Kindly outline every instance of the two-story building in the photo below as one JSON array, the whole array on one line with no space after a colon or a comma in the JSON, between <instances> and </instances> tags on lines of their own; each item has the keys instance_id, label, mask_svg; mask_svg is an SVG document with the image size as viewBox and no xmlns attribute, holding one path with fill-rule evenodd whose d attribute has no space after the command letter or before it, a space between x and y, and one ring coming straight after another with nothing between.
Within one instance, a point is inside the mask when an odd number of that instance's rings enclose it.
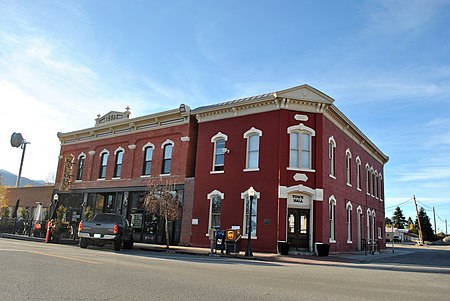
<instances>
[{"instance_id":1,"label":"two-story building","mask_svg":"<svg viewBox=\"0 0 450 301\"><path fill-rule=\"evenodd\" d=\"M176 194L182 199L193 197L193 181L195 162L197 123L191 121L190 108L182 103L180 108L130 119L129 107L125 112L110 112L106 115L97 117L94 127L88 128L66 133L58 133L61 147L55 185L58 202L70 208L68 220L76 221L81 219L87 207L90 207L93 213L102 212L113 212L125 215L131 223L135 232L135 240L161 243L164 239L164 223L154 216L146 214L143 205L143 198L148 185L174 185ZM171 243L189 242L189 228L184 236L181 235L181 217L180 220L169 224L171 236Z\"/></svg>"},{"instance_id":2,"label":"two-story building","mask_svg":"<svg viewBox=\"0 0 450 301\"><path fill-rule=\"evenodd\" d=\"M288 241L292 247L302 250L313 251L316 242L330 244L332 252L348 251L361 249L364 242L380 240L380 245L384 247L384 192L383 188L384 166L389 158L353 124L334 104L334 99L307 85L289 89L230 101L198 108L192 111L198 122L198 136L196 156L195 183L191 228L191 246L209 247L208 229L212 228L221 229L240 227L243 233L241 248L245 248L248 237L249 220L252 226L251 236L253 249L257 251L276 252L278 241ZM255 190L255 197L249 197L250 186ZM252 200L252 211L249 212L249 201Z\"/></svg>"}]
</instances>

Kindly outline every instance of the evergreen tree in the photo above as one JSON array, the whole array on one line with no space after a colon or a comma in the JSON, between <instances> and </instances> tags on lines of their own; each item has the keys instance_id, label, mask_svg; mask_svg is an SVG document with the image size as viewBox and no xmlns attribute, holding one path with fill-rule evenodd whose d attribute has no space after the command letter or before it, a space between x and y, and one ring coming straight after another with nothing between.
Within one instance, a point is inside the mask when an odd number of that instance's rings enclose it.
<instances>
[{"instance_id":1,"label":"evergreen tree","mask_svg":"<svg viewBox=\"0 0 450 301\"><path fill-rule=\"evenodd\" d=\"M433 241L434 239L434 234L430 220L426 213L425 209L422 206L419 211L419 217L421 224L423 240L426 241ZM419 228L418 221L416 218L415 223L415 227Z\"/></svg>"},{"instance_id":2,"label":"evergreen tree","mask_svg":"<svg viewBox=\"0 0 450 301\"><path fill-rule=\"evenodd\" d=\"M393 214L392 220L394 227L398 228L399 229L404 229L404 226L406 222L406 220L400 207L398 206L397 206L394 212L394 216Z\"/></svg>"},{"instance_id":3,"label":"evergreen tree","mask_svg":"<svg viewBox=\"0 0 450 301\"><path fill-rule=\"evenodd\" d=\"M389 217L385 217L385 226L387 226L387 227L392 225L392 221Z\"/></svg>"}]
</instances>

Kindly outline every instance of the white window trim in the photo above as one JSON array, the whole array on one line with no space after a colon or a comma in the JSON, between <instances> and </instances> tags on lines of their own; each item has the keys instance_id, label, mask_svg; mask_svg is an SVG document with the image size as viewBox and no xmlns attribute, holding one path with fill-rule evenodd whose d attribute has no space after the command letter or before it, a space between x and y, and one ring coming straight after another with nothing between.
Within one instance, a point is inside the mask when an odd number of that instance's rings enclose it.
<instances>
[{"instance_id":1,"label":"white window trim","mask_svg":"<svg viewBox=\"0 0 450 301\"><path fill-rule=\"evenodd\" d=\"M103 157L101 156L105 153L107 153L109 158L110 153L107 149L104 149L99 153L99 157Z\"/></svg>"},{"instance_id":2,"label":"white window trim","mask_svg":"<svg viewBox=\"0 0 450 301\"><path fill-rule=\"evenodd\" d=\"M357 180L356 185L358 191L361 191L361 161L359 156L357 156L356 159L356 177L357 175L356 182Z\"/></svg>"},{"instance_id":3,"label":"white window trim","mask_svg":"<svg viewBox=\"0 0 450 301\"><path fill-rule=\"evenodd\" d=\"M207 198L209 201L209 205L208 228L208 233L206 233L206 236L209 237L209 230L211 227L211 222L212 204L212 197L218 195L216 196L220 196L222 203L224 199L224 193L218 190L213 190L213 191L207 194Z\"/></svg>"},{"instance_id":4,"label":"white window trim","mask_svg":"<svg viewBox=\"0 0 450 301\"><path fill-rule=\"evenodd\" d=\"M242 226L243 224L242 235L242 239L248 239L248 234L243 232L247 231L246 230L247 223L246 214L245 215L246 208L245 203L247 198L249 198L248 193L248 191L245 191L241 193L241 199L242 199L244 203L243 212L243 221ZM255 192L255 197L257 198L256 203L257 205L260 198L260 192L256 191ZM255 235L252 234L251 238L252 240L256 240L257 238L257 231L255 231ZM255 222L257 225L258 210L258 206L257 209L255 218Z\"/></svg>"},{"instance_id":5,"label":"white window trim","mask_svg":"<svg viewBox=\"0 0 450 301\"><path fill-rule=\"evenodd\" d=\"M118 152L121 151L124 153L125 153L125 149L123 147L119 147L114 151L114 155L117 155Z\"/></svg>"},{"instance_id":6,"label":"white window trim","mask_svg":"<svg viewBox=\"0 0 450 301\"><path fill-rule=\"evenodd\" d=\"M77 169L75 177L76 178L78 175L79 162L81 157L85 157L84 158L85 161L87 158L86 154L83 152L82 152L78 155L77 160ZM73 182L83 182L83 180L81 179L75 179L75 181ZM84 166L83 164L83 168L84 170Z\"/></svg>"},{"instance_id":7,"label":"white window trim","mask_svg":"<svg viewBox=\"0 0 450 301\"><path fill-rule=\"evenodd\" d=\"M262 131L254 127L253 127L247 131L243 134L243 138L247 140L246 143L246 161L245 166L246 166L243 171L245 172L250 171L259 171L259 166L260 162L259 158L260 152L260 137L262 137ZM250 136L254 136L252 135L257 135L258 137L258 167L256 168L250 168L248 167L249 161L249 148Z\"/></svg>"},{"instance_id":8,"label":"white window trim","mask_svg":"<svg viewBox=\"0 0 450 301\"><path fill-rule=\"evenodd\" d=\"M147 142L144 146L143 144L142 151L146 151L144 150L148 147L153 147L151 148L155 149L155 145L149 142Z\"/></svg>"},{"instance_id":9,"label":"white window trim","mask_svg":"<svg viewBox=\"0 0 450 301\"><path fill-rule=\"evenodd\" d=\"M351 170L352 167L351 164L352 155L350 150L348 147L346 150L346 178L347 186L352 187L351 178L352 173Z\"/></svg>"},{"instance_id":10,"label":"white window trim","mask_svg":"<svg viewBox=\"0 0 450 301\"><path fill-rule=\"evenodd\" d=\"M216 163L215 165L216 155L216 145L217 140L222 139L224 139L225 143L228 139L228 136L219 131L218 133L214 135L211 139L211 143L213 143L213 152L212 169L210 172L210 174L215 174L224 173L224 170L220 171L216 171L214 170ZM224 152L224 156L225 154L227 152Z\"/></svg>"},{"instance_id":11,"label":"white window trim","mask_svg":"<svg viewBox=\"0 0 450 301\"><path fill-rule=\"evenodd\" d=\"M346 204L346 209L347 211L350 210L350 223L347 223L347 242L349 244L353 244L352 239L350 240L348 239L349 233L350 231L350 235L353 239L352 226L352 215L353 207L350 201L349 200ZM349 226L350 228L349 230L348 228ZM348 211L347 214L348 216Z\"/></svg>"},{"instance_id":12,"label":"white window trim","mask_svg":"<svg viewBox=\"0 0 450 301\"><path fill-rule=\"evenodd\" d=\"M310 168L302 168L301 165L301 156L302 148L300 144L299 147L299 167L294 167L290 165L291 164L290 159L290 153L289 155L289 165L287 169L287 170L304 171L315 172L315 171L312 167L312 139L316 134L315 130L311 128L306 126L302 123L298 125L288 127L287 132L290 136L293 133L300 133L298 134L304 133L309 134L309 140L310 149L309 158ZM299 137L300 139L300 134Z\"/></svg>"},{"instance_id":13,"label":"white window trim","mask_svg":"<svg viewBox=\"0 0 450 301\"><path fill-rule=\"evenodd\" d=\"M86 154L83 152L82 152L78 155L77 160L78 160L83 156L84 156L86 160L87 157Z\"/></svg>"},{"instance_id":14,"label":"white window trim","mask_svg":"<svg viewBox=\"0 0 450 301\"><path fill-rule=\"evenodd\" d=\"M336 147L337 145L333 135L331 136L328 141L328 158L330 162L329 172L329 176L334 179L336 179L336 168L335 163L336 151ZM334 145L333 146L333 149L331 153L331 155L330 152L330 144ZM331 166L333 166L333 173L331 173ZM330 155L333 156L330 159Z\"/></svg>"},{"instance_id":15,"label":"white window trim","mask_svg":"<svg viewBox=\"0 0 450 301\"><path fill-rule=\"evenodd\" d=\"M174 141L173 141L169 139L168 139L161 144L161 149L164 149L165 146L169 144L171 144L173 148L175 144Z\"/></svg>"},{"instance_id":16,"label":"white window trim","mask_svg":"<svg viewBox=\"0 0 450 301\"><path fill-rule=\"evenodd\" d=\"M330 225L330 233L329 242L332 243L336 243L336 228L335 230L336 224L336 211L335 213L336 205L336 200L334 195L331 195L329 198L329 205L332 204L333 216L332 214L333 220L333 225L332 230L334 231L331 231L331 224ZM331 223L330 219L329 220L330 213L329 211L328 218L329 222Z\"/></svg>"}]
</instances>

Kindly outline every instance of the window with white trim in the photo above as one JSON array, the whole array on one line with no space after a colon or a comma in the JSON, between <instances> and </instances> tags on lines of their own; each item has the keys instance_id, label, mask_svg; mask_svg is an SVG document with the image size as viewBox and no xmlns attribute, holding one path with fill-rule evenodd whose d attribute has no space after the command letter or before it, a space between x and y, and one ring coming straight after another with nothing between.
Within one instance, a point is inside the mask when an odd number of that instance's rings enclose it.
<instances>
[{"instance_id":1,"label":"window with white trim","mask_svg":"<svg viewBox=\"0 0 450 301\"><path fill-rule=\"evenodd\" d=\"M171 164L172 156L173 144L171 143L165 143L167 144L163 144L163 159L162 170L161 174L170 174L171 170Z\"/></svg>"},{"instance_id":2,"label":"window with white trim","mask_svg":"<svg viewBox=\"0 0 450 301\"><path fill-rule=\"evenodd\" d=\"M335 178L335 155L336 143L334 139L334 137L330 137L329 140L329 144L328 153L329 159L330 169L329 173L331 177Z\"/></svg>"},{"instance_id":3,"label":"window with white trim","mask_svg":"<svg viewBox=\"0 0 450 301\"><path fill-rule=\"evenodd\" d=\"M374 195L377 200L379 196L378 195L378 173L379 172L375 171L374 178L375 182L374 180Z\"/></svg>"},{"instance_id":4,"label":"window with white trim","mask_svg":"<svg viewBox=\"0 0 450 301\"><path fill-rule=\"evenodd\" d=\"M374 198L375 192L375 174L373 168L371 168L371 172L370 187L371 196L373 196Z\"/></svg>"},{"instance_id":5,"label":"window with white trim","mask_svg":"<svg viewBox=\"0 0 450 301\"><path fill-rule=\"evenodd\" d=\"M227 140L227 135L223 134L220 132L211 138L211 141L214 145L213 158L213 162L212 171L215 172L223 172L224 170L224 162L225 154L227 150L225 144Z\"/></svg>"},{"instance_id":6,"label":"window with white trim","mask_svg":"<svg viewBox=\"0 0 450 301\"><path fill-rule=\"evenodd\" d=\"M99 179L104 179L106 176L106 170L108 161L109 153L107 150L104 150L100 155L100 166L99 175Z\"/></svg>"},{"instance_id":7,"label":"window with white trim","mask_svg":"<svg viewBox=\"0 0 450 301\"><path fill-rule=\"evenodd\" d=\"M122 149L118 149L115 153L115 162L114 173L113 177L120 178L121 176L122 164L123 160L123 156L124 152Z\"/></svg>"},{"instance_id":8,"label":"window with white trim","mask_svg":"<svg viewBox=\"0 0 450 301\"><path fill-rule=\"evenodd\" d=\"M249 215L250 213L251 215L251 224L252 230L251 234L252 238L256 238L257 234L257 207L258 201L260 194L259 192L255 192L255 196L251 197L247 194L247 192L240 194L244 201L243 232L243 236L248 236L248 228L249 230L248 221ZM250 212L250 199L252 199L252 208L251 214Z\"/></svg>"},{"instance_id":9,"label":"window with white trim","mask_svg":"<svg viewBox=\"0 0 450 301\"><path fill-rule=\"evenodd\" d=\"M382 237L382 228L380 227L378 227L378 239L382 239L383 235Z\"/></svg>"},{"instance_id":10,"label":"window with white trim","mask_svg":"<svg viewBox=\"0 0 450 301\"><path fill-rule=\"evenodd\" d=\"M384 194L383 189L384 191L383 187L383 183L382 174L380 174L380 185L379 183L380 189L380 199L382 202L383 198L383 192Z\"/></svg>"},{"instance_id":11,"label":"window with white trim","mask_svg":"<svg viewBox=\"0 0 450 301\"><path fill-rule=\"evenodd\" d=\"M356 179L357 189L360 190L361 190L361 161L359 157L359 155L356 159L356 175L357 181Z\"/></svg>"},{"instance_id":12,"label":"window with white trim","mask_svg":"<svg viewBox=\"0 0 450 301\"><path fill-rule=\"evenodd\" d=\"M352 156L350 151L348 148L346 151L346 177L347 185L351 186L351 160Z\"/></svg>"},{"instance_id":13,"label":"window with white trim","mask_svg":"<svg viewBox=\"0 0 450 301\"><path fill-rule=\"evenodd\" d=\"M224 194L219 191L216 190L208 194L208 198L210 201L209 220L208 229L214 228L215 229L220 229L221 211L222 203L224 196Z\"/></svg>"},{"instance_id":14,"label":"window with white trim","mask_svg":"<svg viewBox=\"0 0 450 301\"><path fill-rule=\"evenodd\" d=\"M371 175L370 173L370 169L368 165L366 165L366 194L369 195L370 195L370 179Z\"/></svg>"},{"instance_id":15,"label":"window with white trim","mask_svg":"<svg viewBox=\"0 0 450 301\"><path fill-rule=\"evenodd\" d=\"M350 243L352 242L352 221L351 223L352 215L352 205L350 201L346 204L347 214L347 242Z\"/></svg>"},{"instance_id":16,"label":"window with white trim","mask_svg":"<svg viewBox=\"0 0 450 301\"><path fill-rule=\"evenodd\" d=\"M243 138L247 139L246 156L246 165L245 169L248 170L257 170L259 167L259 158L260 142L260 138L262 135L262 131L252 127L251 129L244 133Z\"/></svg>"},{"instance_id":17,"label":"window with white trim","mask_svg":"<svg viewBox=\"0 0 450 301\"><path fill-rule=\"evenodd\" d=\"M152 163L152 159L153 155L154 147L152 144L148 144L146 145L145 145L143 150L144 152L144 158L142 175L147 176L151 174Z\"/></svg>"},{"instance_id":18,"label":"window with white trim","mask_svg":"<svg viewBox=\"0 0 450 301\"><path fill-rule=\"evenodd\" d=\"M81 181L82 179L83 174L84 162L86 158L86 156L83 152L82 154L80 154L78 158L78 162L77 171L76 180Z\"/></svg>"},{"instance_id":19,"label":"window with white trim","mask_svg":"<svg viewBox=\"0 0 450 301\"><path fill-rule=\"evenodd\" d=\"M329 225L330 233L329 242L332 243L336 242L335 239L335 214L336 200L333 194L329 199Z\"/></svg>"},{"instance_id":20,"label":"window with white trim","mask_svg":"<svg viewBox=\"0 0 450 301\"><path fill-rule=\"evenodd\" d=\"M292 126L288 128L288 133L290 136L289 159L289 167L293 169L297 169L312 170L312 137L315 136L315 131L311 128L310 128L301 124L296 126Z\"/></svg>"}]
</instances>

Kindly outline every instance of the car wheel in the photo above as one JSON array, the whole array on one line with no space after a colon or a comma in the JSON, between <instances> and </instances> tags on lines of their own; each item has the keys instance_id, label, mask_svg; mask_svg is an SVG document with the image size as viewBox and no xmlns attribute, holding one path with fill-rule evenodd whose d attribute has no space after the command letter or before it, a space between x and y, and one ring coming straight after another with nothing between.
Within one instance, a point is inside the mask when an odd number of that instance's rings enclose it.
<instances>
[{"instance_id":1,"label":"car wheel","mask_svg":"<svg viewBox=\"0 0 450 301\"><path fill-rule=\"evenodd\" d=\"M131 249L133 248L134 242L133 238L129 239L131 240L126 241L123 243L123 247L126 249Z\"/></svg>"},{"instance_id":2,"label":"car wheel","mask_svg":"<svg viewBox=\"0 0 450 301\"><path fill-rule=\"evenodd\" d=\"M122 239L119 237L118 239L114 240L114 250L116 251L120 251L122 242Z\"/></svg>"},{"instance_id":3,"label":"car wheel","mask_svg":"<svg viewBox=\"0 0 450 301\"><path fill-rule=\"evenodd\" d=\"M88 242L86 238L80 238L80 247L83 248L87 248L88 244Z\"/></svg>"}]
</instances>

